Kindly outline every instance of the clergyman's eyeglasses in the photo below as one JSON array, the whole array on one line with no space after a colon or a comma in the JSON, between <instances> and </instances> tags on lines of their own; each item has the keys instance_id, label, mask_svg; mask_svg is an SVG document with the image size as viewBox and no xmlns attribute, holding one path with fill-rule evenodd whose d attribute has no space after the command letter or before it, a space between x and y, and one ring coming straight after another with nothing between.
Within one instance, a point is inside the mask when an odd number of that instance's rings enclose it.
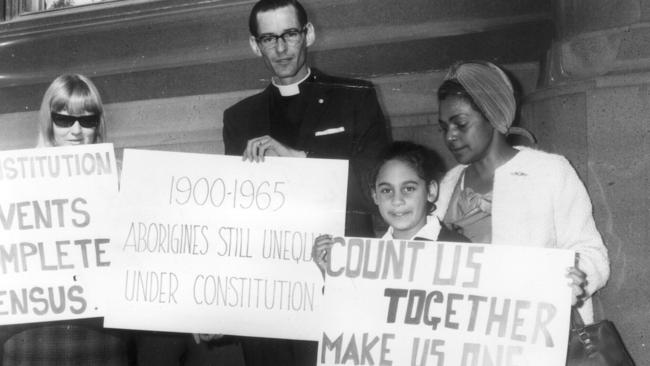
<instances>
[{"instance_id":1,"label":"clergyman's eyeglasses","mask_svg":"<svg viewBox=\"0 0 650 366\"><path fill-rule=\"evenodd\" d=\"M307 30L306 26L301 29L297 29L293 28L286 31L279 35L271 34L264 34L260 36L255 38L258 44L262 46L263 48L268 49L275 47L277 43L280 38L288 45L295 45L301 41L303 35Z\"/></svg>"},{"instance_id":2,"label":"clergyman's eyeglasses","mask_svg":"<svg viewBox=\"0 0 650 366\"><path fill-rule=\"evenodd\" d=\"M64 128L68 128L74 125L74 123L78 121L81 127L86 128L95 128L99 126L100 120L100 115L96 114L89 115L77 116L61 114L55 112L51 112L51 117L52 121L56 126Z\"/></svg>"}]
</instances>

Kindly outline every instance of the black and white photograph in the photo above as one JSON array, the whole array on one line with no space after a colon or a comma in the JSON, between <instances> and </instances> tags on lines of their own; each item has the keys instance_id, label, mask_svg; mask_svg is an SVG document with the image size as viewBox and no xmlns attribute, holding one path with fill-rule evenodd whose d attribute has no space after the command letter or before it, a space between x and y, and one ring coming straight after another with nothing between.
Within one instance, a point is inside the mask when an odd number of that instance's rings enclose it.
<instances>
[{"instance_id":1,"label":"black and white photograph","mask_svg":"<svg viewBox=\"0 0 650 366\"><path fill-rule=\"evenodd\" d=\"M650 357L650 121L650 0L0 0L0 366L642 366Z\"/></svg>"}]
</instances>

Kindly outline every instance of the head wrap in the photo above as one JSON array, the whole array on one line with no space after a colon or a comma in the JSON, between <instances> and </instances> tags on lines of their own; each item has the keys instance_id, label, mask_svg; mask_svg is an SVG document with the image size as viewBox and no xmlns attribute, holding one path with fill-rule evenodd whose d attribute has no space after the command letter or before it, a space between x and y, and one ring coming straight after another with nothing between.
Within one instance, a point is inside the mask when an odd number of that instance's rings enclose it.
<instances>
[{"instance_id":1,"label":"head wrap","mask_svg":"<svg viewBox=\"0 0 650 366\"><path fill-rule=\"evenodd\" d=\"M516 106L512 84L506 75L500 68L493 64L488 62L464 62L453 65L448 72L444 80L456 80L467 92L483 114L495 129L506 135L515 118Z\"/></svg>"}]
</instances>

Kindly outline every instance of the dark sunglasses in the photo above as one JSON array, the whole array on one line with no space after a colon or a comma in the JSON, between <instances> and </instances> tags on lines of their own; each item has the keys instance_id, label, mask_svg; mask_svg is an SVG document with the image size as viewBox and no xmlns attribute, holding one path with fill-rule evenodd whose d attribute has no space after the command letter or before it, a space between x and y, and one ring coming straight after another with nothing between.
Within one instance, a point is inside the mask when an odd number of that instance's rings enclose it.
<instances>
[{"instance_id":1,"label":"dark sunglasses","mask_svg":"<svg viewBox=\"0 0 650 366\"><path fill-rule=\"evenodd\" d=\"M82 128L95 128L99 126L100 120L100 115L95 114L91 115L77 116L60 114L55 112L51 112L51 118L53 123L59 127L66 128L72 127L77 120Z\"/></svg>"}]
</instances>

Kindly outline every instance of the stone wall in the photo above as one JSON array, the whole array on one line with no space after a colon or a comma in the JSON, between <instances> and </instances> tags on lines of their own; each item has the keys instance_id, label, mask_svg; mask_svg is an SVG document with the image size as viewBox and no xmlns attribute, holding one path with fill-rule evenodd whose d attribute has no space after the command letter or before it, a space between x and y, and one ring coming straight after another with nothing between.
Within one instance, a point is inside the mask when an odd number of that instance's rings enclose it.
<instances>
[{"instance_id":1,"label":"stone wall","mask_svg":"<svg viewBox=\"0 0 650 366\"><path fill-rule=\"evenodd\" d=\"M557 35L544 65L538 90L528 95L523 110L523 121L538 137L542 148L567 155L576 167L592 198L596 223L604 238L609 250L612 271L609 283L599 295L597 313L614 321L637 363L642 366L650 357L648 342L650 299L649 263L650 259L650 195L647 188L650 181L650 49L650 0L558 0L554 2Z\"/></svg>"}]
</instances>

